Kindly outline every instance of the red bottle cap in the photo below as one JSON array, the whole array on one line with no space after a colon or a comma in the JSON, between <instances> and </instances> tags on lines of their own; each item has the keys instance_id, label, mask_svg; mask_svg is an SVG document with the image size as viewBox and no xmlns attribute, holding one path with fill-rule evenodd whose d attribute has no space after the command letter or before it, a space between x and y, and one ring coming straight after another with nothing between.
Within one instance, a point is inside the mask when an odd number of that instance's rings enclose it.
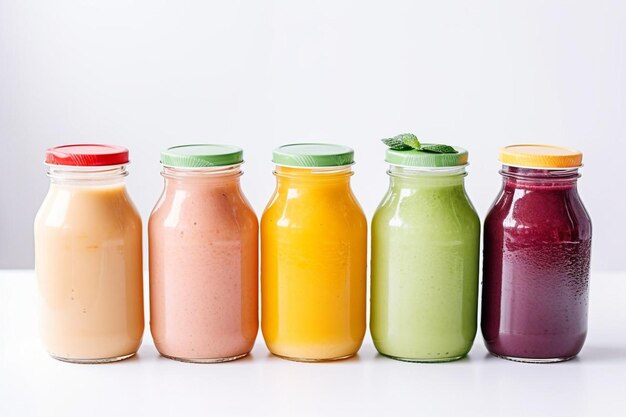
<instances>
[{"instance_id":1,"label":"red bottle cap","mask_svg":"<svg viewBox=\"0 0 626 417\"><path fill-rule=\"evenodd\" d=\"M128 149L123 147L114 145L92 144L77 144L73 145L65 145L51 148L46 151L45 158L45 163L52 165L77 166L108 166L125 164L129 162L129 154Z\"/></svg>"}]
</instances>

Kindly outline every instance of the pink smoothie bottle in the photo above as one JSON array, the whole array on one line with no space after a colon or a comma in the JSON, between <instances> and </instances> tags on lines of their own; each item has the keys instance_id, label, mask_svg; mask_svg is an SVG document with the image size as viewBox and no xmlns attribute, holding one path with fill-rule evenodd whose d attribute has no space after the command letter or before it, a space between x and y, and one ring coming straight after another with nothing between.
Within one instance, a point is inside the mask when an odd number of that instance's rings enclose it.
<instances>
[{"instance_id":1,"label":"pink smoothie bottle","mask_svg":"<svg viewBox=\"0 0 626 417\"><path fill-rule=\"evenodd\" d=\"M156 348L164 357L189 362L222 362L240 358L248 354L253 347L258 330L258 219L239 186L243 153L239 147L223 145L185 145L170 148L160 154L165 184L164 190L150 217L149 224L150 325Z\"/></svg>"},{"instance_id":2,"label":"pink smoothie bottle","mask_svg":"<svg viewBox=\"0 0 626 417\"><path fill-rule=\"evenodd\" d=\"M502 148L499 159L502 165L503 186L485 221L481 326L487 349L493 354L502 358L525 362L557 362L574 358L580 351L587 335L587 324L591 238L591 221L577 191L578 170L582 165L582 154L576 150L548 145L515 145Z\"/></svg>"}]
</instances>

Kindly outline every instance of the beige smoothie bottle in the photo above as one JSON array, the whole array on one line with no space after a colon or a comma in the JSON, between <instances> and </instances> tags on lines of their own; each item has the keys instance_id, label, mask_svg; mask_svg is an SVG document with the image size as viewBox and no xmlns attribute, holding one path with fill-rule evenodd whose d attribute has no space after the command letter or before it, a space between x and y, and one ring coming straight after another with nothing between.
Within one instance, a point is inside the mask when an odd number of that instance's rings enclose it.
<instances>
[{"instance_id":1,"label":"beige smoothie bottle","mask_svg":"<svg viewBox=\"0 0 626 417\"><path fill-rule=\"evenodd\" d=\"M88 363L109 362L125 359L135 354L140 346L144 327L142 271L142 236L141 219L126 190L124 179L127 174L128 150L122 147L106 145L70 145L48 149L45 162L51 182L50 188L35 219L35 263L40 295L40 321L43 343L50 355L64 361Z\"/></svg>"},{"instance_id":2,"label":"beige smoothie bottle","mask_svg":"<svg viewBox=\"0 0 626 417\"><path fill-rule=\"evenodd\" d=\"M170 148L161 154L165 184L164 190L151 215L149 224L150 290L150 326L156 347L162 355L172 359L191 362L223 362L246 356L253 347L258 330L258 220L240 187L242 149L233 146L217 145L187 145Z\"/></svg>"}]
</instances>

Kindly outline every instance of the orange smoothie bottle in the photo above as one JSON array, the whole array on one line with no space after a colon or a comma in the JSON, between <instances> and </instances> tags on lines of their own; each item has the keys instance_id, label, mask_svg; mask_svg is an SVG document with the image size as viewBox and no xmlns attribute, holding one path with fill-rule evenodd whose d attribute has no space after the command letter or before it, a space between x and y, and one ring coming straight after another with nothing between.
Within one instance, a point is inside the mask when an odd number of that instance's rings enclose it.
<instances>
[{"instance_id":1,"label":"orange smoothie bottle","mask_svg":"<svg viewBox=\"0 0 626 417\"><path fill-rule=\"evenodd\" d=\"M262 331L266 344L272 353L283 358L302 361L323 361L347 358L355 355L361 345L365 333L366 289L367 224L365 216L350 187L353 159L353 150L344 146L323 144L294 144L280 147L274 151L273 158L276 168L277 187L262 217L261 226L261 265Z\"/></svg>"},{"instance_id":2,"label":"orange smoothie bottle","mask_svg":"<svg viewBox=\"0 0 626 417\"><path fill-rule=\"evenodd\" d=\"M149 236L150 282L150 326L156 347L163 356L187 362L222 362L240 358L248 354L252 348L258 332L258 220L240 187L241 168L243 152L239 147L222 145L184 145L170 148L160 154L165 184L164 190L150 217L148 230Z\"/></svg>"}]
</instances>

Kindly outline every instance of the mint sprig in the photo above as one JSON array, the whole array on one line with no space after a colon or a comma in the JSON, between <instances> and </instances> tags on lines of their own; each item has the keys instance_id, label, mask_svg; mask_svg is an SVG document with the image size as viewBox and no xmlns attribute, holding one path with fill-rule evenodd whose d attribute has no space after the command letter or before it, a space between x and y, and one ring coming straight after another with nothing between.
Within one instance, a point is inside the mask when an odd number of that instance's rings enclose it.
<instances>
[{"instance_id":1,"label":"mint sprig","mask_svg":"<svg viewBox=\"0 0 626 417\"><path fill-rule=\"evenodd\" d=\"M393 150L407 150L414 149L409 146L402 143L403 142L394 138L385 138L387 139L382 139L383 143Z\"/></svg>"},{"instance_id":2,"label":"mint sprig","mask_svg":"<svg viewBox=\"0 0 626 417\"><path fill-rule=\"evenodd\" d=\"M437 144L421 145L420 140L413 134L407 133L397 135L392 138L388 138L382 139L382 142L390 148L390 149L399 151L412 150L412 149L432 153L458 153L452 146L441 144Z\"/></svg>"},{"instance_id":3,"label":"mint sprig","mask_svg":"<svg viewBox=\"0 0 626 417\"><path fill-rule=\"evenodd\" d=\"M431 145L427 145L423 146L418 150L434 153L457 153L457 151L452 147L448 145L438 144L435 144Z\"/></svg>"},{"instance_id":4,"label":"mint sprig","mask_svg":"<svg viewBox=\"0 0 626 417\"><path fill-rule=\"evenodd\" d=\"M419 139L413 134L409 133L404 133L406 134L401 134L395 137L400 139L404 145L406 145L413 149L420 149L421 144L420 143Z\"/></svg>"},{"instance_id":5,"label":"mint sprig","mask_svg":"<svg viewBox=\"0 0 626 417\"><path fill-rule=\"evenodd\" d=\"M405 150L416 149L415 146L419 147L419 141L415 135L409 133L407 134L401 134L391 138L382 139L382 142L386 144L389 147L394 150Z\"/></svg>"}]
</instances>

